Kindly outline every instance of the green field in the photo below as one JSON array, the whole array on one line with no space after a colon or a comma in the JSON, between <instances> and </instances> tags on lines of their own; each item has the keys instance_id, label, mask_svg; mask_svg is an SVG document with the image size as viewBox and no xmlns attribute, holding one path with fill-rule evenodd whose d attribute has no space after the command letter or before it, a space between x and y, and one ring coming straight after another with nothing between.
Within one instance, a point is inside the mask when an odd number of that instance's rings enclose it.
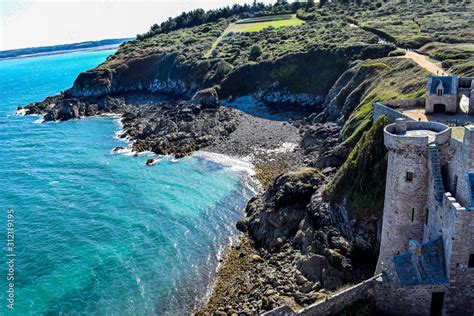
<instances>
[{"instance_id":1,"label":"green field","mask_svg":"<svg viewBox=\"0 0 474 316\"><path fill-rule=\"evenodd\" d=\"M276 28L288 26L298 26L305 22L297 18L296 15L282 15L280 16L265 17L249 19L248 22L245 20L239 21L234 24L230 25L230 32L257 32L262 30L268 27L272 27Z\"/></svg>"},{"instance_id":2,"label":"green field","mask_svg":"<svg viewBox=\"0 0 474 316\"><path fill-rule=\"evenodd\" d=\"M268 27L278 28L288 26L299 26L305 22L296 17L296 14L291 15L287 14L288 15L276 15L272 16L251 18L238 21L229 25L226 29L214 42L211 47L204 56L205 59L211 57L213 51L217 46L224 36L231 32L241 33L246 32L257 32L262 30Z\"/></svg>"},{"instance_id":3,"label":"green field","mask_svg":"<svg viewBox=\"0 0 474 316\"><path fill-rule=\"evenodd\" d=\"M463 140L464 136L465 128L461 126L455 126L457 127L452 127L452 137L457 138L455 139Z\"/></svg>"}]
</instances>

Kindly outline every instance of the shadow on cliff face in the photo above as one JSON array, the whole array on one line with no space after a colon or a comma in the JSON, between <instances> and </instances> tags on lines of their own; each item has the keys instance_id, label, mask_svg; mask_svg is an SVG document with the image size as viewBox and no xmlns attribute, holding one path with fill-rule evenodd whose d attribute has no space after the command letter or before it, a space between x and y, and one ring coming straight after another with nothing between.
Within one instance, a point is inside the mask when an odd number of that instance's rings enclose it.
<instances>
[{"instance_id":1,"label":"shadow on cliff face","mask_svg":"<svg viewBox=\"0 0 474 316\"><path fill-rule=\"evenodd\" d=\"M296 171L285 174L278 177L270 188L262 195L256 197L250 201L246 209L247 217L238 223L237 227L248 234L261 247L273 253L287 252L286 248L289 244L293 250L290 255L293 259L293 264L310 282L319 282L324 289L334 290L347 283L356 282L372 274L376 257L372 267L354 265L353 260L360 258L375 248L376 240L372 236L374 227L359 227L349 220L346 210L339 205L332 205L321 198L321 191L326 179L318 170L310 168L302 168Z\"/></svg>"},{"instance_id":2,"label":"shadow on cliff face","mask_svg":"<svg viewBox=\"0 0 474 316\"><path fill-rule=\"evenodd\" d=\"M221 105L228 107L235 108L243 112L256 117L277 121L287 121L296 119L300 119L308 114L308 112L301 109L295 109L295 107L286 107L282 106L279 108L272 107L259 100L252 96L241 96L243 97L230 98L226 101L221 101Z\"/></svg>"}]
</instances>

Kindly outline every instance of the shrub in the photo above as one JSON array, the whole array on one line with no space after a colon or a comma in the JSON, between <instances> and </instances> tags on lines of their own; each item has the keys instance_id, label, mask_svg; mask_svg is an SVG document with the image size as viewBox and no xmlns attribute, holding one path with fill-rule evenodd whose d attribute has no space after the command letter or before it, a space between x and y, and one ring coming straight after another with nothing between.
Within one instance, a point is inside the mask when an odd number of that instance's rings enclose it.
<instances>
[{"instance_id":1,"label":"shrub","mask_svg":"<svg viewBox=\"0 0 474 316\"><path fill-rule=\"evenodd\" d=\"M390 57L403 56L405 55L405 51L400 49L399 49L389 52L388 56Z\"/></svg>"},{"instance_id":2,"label":"shrub","mask_svg":"<svg viewBox=\"0 0 474 316\"><path fill-rule=\"evenodd\" d=\"M249 60L253 61L257 60L258 56L259 58L262 53L262 50L260 46L256 45L253 45L250 51Z\"/></svg>"}]
</instances>

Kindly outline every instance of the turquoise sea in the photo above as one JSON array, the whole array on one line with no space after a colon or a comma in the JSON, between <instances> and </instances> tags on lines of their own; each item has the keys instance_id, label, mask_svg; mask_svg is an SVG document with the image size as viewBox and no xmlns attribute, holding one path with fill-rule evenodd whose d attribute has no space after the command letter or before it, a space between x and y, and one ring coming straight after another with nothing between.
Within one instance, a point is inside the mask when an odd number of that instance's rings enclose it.
<instances>
[{"instance_id":1,"label":"turquoise sea","mask_svg":"<svg viewBox=\"0 0 474 316\"><path fill-rule=\"evenodd\" d=\"M102 62L112 51L95 51L0 61L0 204L1 212L0 315L157 315L167 314L180 315L190 310L205 295L215 270L218 254L235 234L235 220L241 217L247 201L252 195L243 172L202 158L190 157L178 161L164 157L153 167L144 166L149 153L138 157L110 154L113 147L125 144L113 136L121 127L116 117L89 118L59 123L39 123L39 117L15 115L17 106L41 100L71 86L77 74ZM8 272L7 254L14 253L14 310L7 308ZM7 252L7 211L10 207L14 212L14 250Z\"/></svg>"}]
</instances>

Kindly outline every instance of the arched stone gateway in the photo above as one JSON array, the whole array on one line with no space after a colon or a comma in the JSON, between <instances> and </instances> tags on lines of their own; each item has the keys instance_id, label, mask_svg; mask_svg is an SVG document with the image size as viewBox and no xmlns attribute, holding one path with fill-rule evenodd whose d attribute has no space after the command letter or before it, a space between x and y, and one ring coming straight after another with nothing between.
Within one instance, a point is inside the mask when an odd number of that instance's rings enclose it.
<instances>
[{"instance_id":1,"label":"arched stone gateway","mask_svg":"<svg viewBox=\"0 0 474 316\"><path fill-rule=\"evenodd\" d=\"M459 77L455 75L451 75L447 76L430 76L428 79L425 103L425 114L441 113L452 114L459 112L461 112L472 115L474 114L474 77Z\"/></svg>"},{"instance_id":2,"label":"arched stone gateway","mask_svg":"<svg viewBox=\"0 0 474 316\"><path fill-rule=\"evenodd\" d=\"M433 113L444 113L442 114L446 113L446 106L445 104L437 103L439 104L434 104L433 111Z\"/></svg>"}]
</instances>

